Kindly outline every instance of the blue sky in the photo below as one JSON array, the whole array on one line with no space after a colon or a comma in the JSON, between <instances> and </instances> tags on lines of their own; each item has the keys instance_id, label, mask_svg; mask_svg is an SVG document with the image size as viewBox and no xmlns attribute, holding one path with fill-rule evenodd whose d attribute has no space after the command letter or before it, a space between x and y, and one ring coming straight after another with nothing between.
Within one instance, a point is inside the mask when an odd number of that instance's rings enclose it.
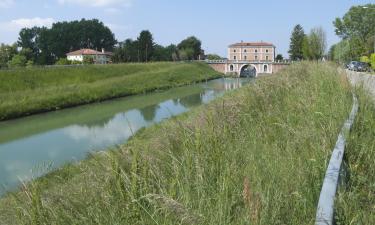
<instances>
[{"instance_id":1,"label":"blue sky","mask_svg":"<svg viewBox=\"0 0 375 225\"><path fill-rule=\"evenodd\" d=\"M286 55L289 47L290 34L294 26L299 23L303 26L306 32L317 26L322 26L327 34L327 41L329 46L340 40L334 33L332 22L336 17L341 17L354 5L361 5L375 2L370 0L365 1L359 0L283 0L234 0L230 1L218 0L75 0L0 0L0 43L12 43L17 40L19 30L26 26L40 25L50 26L53 22L69 20L98 18L111 28L115 35L117 40L121 41L127 38L135 38L142 29L149 29L153 34L156 42L165 45L172 43L177 43L188 36L194 35L201 39L203 47L207 53L215 53L226 57L226 49L229 44L241 41L265 41L274 43L277 48L277 52Z\"/></svg>"}]
</instances>

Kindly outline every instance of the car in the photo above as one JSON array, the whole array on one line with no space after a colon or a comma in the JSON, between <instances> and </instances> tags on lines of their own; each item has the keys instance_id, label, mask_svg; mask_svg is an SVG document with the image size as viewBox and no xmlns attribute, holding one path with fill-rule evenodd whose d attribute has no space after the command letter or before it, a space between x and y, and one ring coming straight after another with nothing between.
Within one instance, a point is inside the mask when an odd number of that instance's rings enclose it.
<instances>
[{"instance_id":1,"label":"car","mask_svg":"<svg viewBox=\"0 0 375 225\"><path fill-rule=\"evenodd\" d=\"M370 71L370 67L368 63L355 61L351 61L348 65L347 63L347 69L354 71L361 72L366 72Z\"/></svg>"}]
</instances>

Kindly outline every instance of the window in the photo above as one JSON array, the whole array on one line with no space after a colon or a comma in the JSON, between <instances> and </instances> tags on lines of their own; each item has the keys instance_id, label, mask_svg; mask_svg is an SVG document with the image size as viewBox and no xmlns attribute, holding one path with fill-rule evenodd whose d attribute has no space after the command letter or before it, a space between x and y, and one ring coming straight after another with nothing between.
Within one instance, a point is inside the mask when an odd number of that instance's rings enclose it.
<instances>
[{"instance_id":1,"label":"window","mask_svg":"<svg viewBox=\"0 0 375 225\"><path fill-rule=\"evenodd\" d=\"M247 51L245 48L244 52L246 53Z\"/></svg>"},{"instance_id":2,"label":"window","mask_svg":"<svg viewBox=\"0 0 375 225\"><path fill-rule=\"evenodd\" d=\"M236 49L234 49L233 52L236 53Z\"/></svg>"},{"instance_id":3,"label":"window","mask_svg":"<svg viewBox=\"0 0 375 225\"><path fill-rule=\"evenodd\" d=\"M236 56L234 56L233 59L236 60Z\"/></svg>"},{"instance_id":4,"label":"window","mask_svg":"<svg viewBox=\"0 0 375 225\"><path fill-rule=\"evenodd\" d=\"M266 60L268 61L269 60L269 56L266 56Z\"/></svg>"},{"instance_id":5,"label":"window","mask_svg":"<svg viewBox=\"0 0 375 225\"><path fill-rule=\"evenodd\" d=\"M270 52L268 51L270 50L266 49L266 53Z\"/></svg>"},{"instance_id":6,"label":"window","mask_svg":"<svg viewBox=\"0 0 375 225\"><path fill-rule=\"evenodd\" d=\"M259 50L255 49L255 53L259 52L257 51Z\"/></svg>"},{"instance_id":7,"label":"window","mask_svg":"<svg viewBox=\"0 0 375 225\"><path fill-rule=\"evenodd\" d=\"M264 72L268 72L268 66L266 65L264 65Z\"/></svg>"},{"instance_id":8,"label":"window","mask_svg":"<svg viewBox=\"0 0 375 225\"><path fill-rule=\"evenodd\" d=\"M244 60L247 60L247 56L244 56Z\"/></svg>"},{"instance_id":9,"label":"window","mask_svg":"<svg viewBox=\"0 0 375 225\"><path fill-rule=\"evenodd\" d=\"M258 58L258 56L255 56L255 60L259 59Z\"/></svg>"},{"instance_id":10,"label":"window","mask_svg":"<svg viewBox=\"0 0 375 225\"><path fill-rule=\"evenodd\" d=\"M234 67L233 69L233 65L230 65L230 71L233 71Z\"/></svg>"}]
</instances>

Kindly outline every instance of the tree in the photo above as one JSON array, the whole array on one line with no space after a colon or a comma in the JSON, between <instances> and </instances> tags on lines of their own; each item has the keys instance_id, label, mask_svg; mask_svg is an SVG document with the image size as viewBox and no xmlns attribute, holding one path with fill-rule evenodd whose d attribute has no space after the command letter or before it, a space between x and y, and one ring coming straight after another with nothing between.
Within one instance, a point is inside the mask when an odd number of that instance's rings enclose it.
<instances>
[{"instance_id":1,"label":"tree","mask_svg":"<svg viewBox=\"0 0 375 225\"><path fill-rule=\"evenodd\" d=\"M139 60L139 54L138 45L138 41L134 41L131 39L127 39L123 42L120 42L118 47L116 48L115 49L114 53L113 58L112 58L114 62L138 62Z\"/></svg>"},{"instance_id":2,"label":"tree","mask_svg":"<svg viewBox=\"0 0 375 225\"><path fill-rule=\"evenodd\" d=\"M104 25L103 23L96 19L88 20L83 19L79 21L63 22L54 23L50 29L43 27L23 28L19 34L18 45L23 49L30 49L33 57L30 59L39 64L52 64L57 60L64 57L68 52L79 49L85 48L89 48L101 50L103 48L107 50L112 50L116 42L114 35L109 28Z\"/></svg>"},{"instance_id":3,"label":"tree","mask_svg":"<svg viewBox=\"0 0 375 225\"><path fill-rule=\"evenodd\" d=\"M303 40L302 43L302 49L303 59L311 59L310 46L309 36L306 35Z\"/></svg>"},{"instance_id":4,"label":"tree","mask_svg":"<svg viewBox=\"0 0 375 225\"><path fill-rule=\"evenodd\" d=\"M290 48L288 52L290 56L290 59L295 61L296 60L302 60L303 58L303 54L302 47L305 36L304 30L300 24L298 24L294 27L290 40Z\"/></svg>"},{"instance_id":5,"label":"tree","mask_svg":"<svg viewBox=\"0 0 375 225\"><path fill-rule=\"evenodd\" d=\"M180 60L182 55L184 59L182 60L194 60L198 59L202 52L201 45L201 41L195 37L194 36L190 36L192 37L189 37L180 42L177 46L179 52Z\"/></svg>"},{"instance_id":6,"label":"tree","mask_svg":"<svg viewBox=\"0 0 375 225\"><path fill-rule=\"evenodd\" d=\"M27 62L27 60L25 56L17 54L18 55L13 56L13 57L8 63L8 64L10 68L25 67Z\"/></svg>"},{"instance_id":7,"label":"tree","mask_svg":"<svg viewBox=\"0 0 375 225\"><path fill-rule=\"evenodd\" d=\"M15 44L11 45L1 44L0 47L0 69L9 67L8 66L8 62L13 58L13 56L17 54L17 45Z\"/></svg>"},{"instance_id":8,"label":"tree","mask_svg":"<svg viewBox=\"0 0 375 225\"><path fill-rule=\"evenodd\" d=\"M209 60L218 60L222 59L222 57L216 54L208 54L206 58Z\"/></svg>"},{"instance_id":9,"label":"tree","mask_svg":"<svg viewBox=\"0 0 375 225\"><path fill-rule=\"evenodd\" d=\"M308 41L309 41L310 54L310 58L315 60L319 60L320 59L324 56L326 49L326 34L324 30L320 27L318 27L312 29L309 35Z\"/></svg>"},{"instance_id":10,"label":"tree","mask_svg":"<svg viewBox=\"0 0 375 225\"><path fill-rule=\"evenodd\" d=\"M305 36L302 43L302 50L303 56L305 59L316 60L322 59L325 53L326 49L326 36L325 31L320 27L316 27L318 28L314 28L310 31L309 35Z\"/></svg>"},{"instance_id":11,"label":"tree","mask_svg":"<svg viewBox=\"0 0 375 225\"><path fill-rule=\"evenodd\" d=\"M375 23L375 4L368 4L363 6L360 5L351 7L349 11L341 18L336 18L333 23L335 27L335 31L337 35L345 40L354 38L358 39L357 44L352 46L352 48L360 48L356 51L360 53L355 57L358 57L362 54L367 54L374 51L374 47Z\"/></svg>"},{"instance_id":12,"label":"tree","mask_svg":"<svg viewBox=\"0 0 375 225\"><path fill-rule=\"evenodd\" d=\"M190 60L194 59L194 50L191 48L185 48L178 50L178 56L180 60Z\"/></svg>"},{"instance_id":13,"label":"tree","mask_svg":"<svg viewBox=\"0 0 375 225\"><path fill-rule=\"evenodd\" d=\"M142 31L137 39L138 43L139 59L142 62L148 62L150 59L153 53L154 49L154 44L152 35L150 31L146 30Z\"/></svg>"},{"instance_id":14,"label":"tree","mask_svg":"<svg viewBox=\"0 0 375 225\"><path fill-rule=\"evenodd\" d=\"M334 44L333 52L333 56L332 56L334 61L341 63L349 61L351 58L350 48L350 44L349 40L343 40L341 41L335 45Z\"/></svg>"},{"instance_id":15,"label":"tree","mask_svg":"<svg viewBox=\"0 0 375 225\"><path fill-rule=\"evenodd\" d=\"M25 55L27 59L30 59L35 61L38 56L39 50L37 41L39 36L41 32L41 28L35 27L31 28L25 28L21 29L17 43L19 47L21 47L23 51L27 51L27 55L23 54Z\"/></svg>"},{"instance_id":16,"label":"tree","mask_svg":"<svg viewBox=\"0 0 375 225\"><path fill-rule=\"evenodd\" d=\"M283 54L277 54L276 58L274 59L277 61L282 61L284 59L282 55Z\"/></svg>"}]
</instances>

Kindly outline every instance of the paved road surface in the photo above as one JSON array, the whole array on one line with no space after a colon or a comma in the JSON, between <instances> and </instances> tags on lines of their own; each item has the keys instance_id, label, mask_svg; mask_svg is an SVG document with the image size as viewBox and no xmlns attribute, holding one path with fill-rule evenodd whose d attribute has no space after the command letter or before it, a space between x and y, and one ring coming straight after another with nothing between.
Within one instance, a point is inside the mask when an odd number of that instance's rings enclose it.
<instances>
[{"instance_id":1,"label":"paved road surface","mask_svg":"<svg viewBox=\"0 0 375 225\"><path fill-rule=\"evenodd\" d=\"M375 101L375 75L371 75L367 73L359 72L357 72L346 70L347 72L348 78L352 85L354 86L358 86L363 85L364 88L369 91L369 92L373 97Z\"/></svg>"}]
</instances>

